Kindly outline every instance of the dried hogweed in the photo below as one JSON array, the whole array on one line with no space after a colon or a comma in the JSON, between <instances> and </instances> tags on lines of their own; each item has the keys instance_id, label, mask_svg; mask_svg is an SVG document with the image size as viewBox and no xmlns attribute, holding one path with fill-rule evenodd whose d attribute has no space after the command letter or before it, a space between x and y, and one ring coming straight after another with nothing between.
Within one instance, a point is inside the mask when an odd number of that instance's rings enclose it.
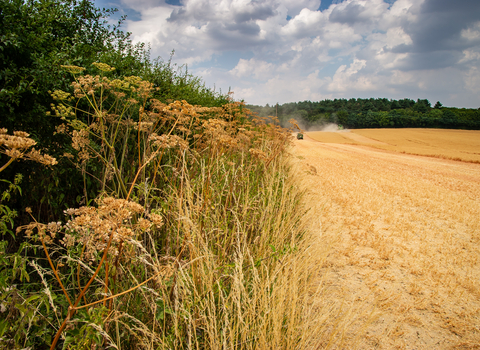
<instances>
[{"instance_id":1,"label":"dried hogweed","mask_svg":"<svg viewBox=\"0 0 480 350\"><path fill-rule=\"evenodd\" d=\"M188 142L176 135L158 135L155 133L150 134L148 139L155 148L160 149L166 149L178 147L182 151L188 149Z\"/></svg>"},{"instance_id":2,"label":"dried hogweed","mask_svg":"<svg viewBox=\"0 0 480 350\"><path fill-rule=\"evenodd\" d=\"M119 245L122 241L128 243L135 239L138 234L151 230L153 226L158 227L162 219L150 214L150 220L140 216L144 213L144 207L135 202L109 197L99 200L98 208L85 206L77 209L67 209L66 214L70 216L70 220L65 224L66 233L61 242L67 249L79 243L85 247L84 252L83 259L87 261L94 261L99 253L105 249L110 238L112 235L112 242L110 248L111 255L115 256L119 254Z\"/></svg>"},{"instance_id":3,"label":"dried hogweed","mask_svg":"<svg viewBox=\"0 0 480 350\"><path fill-rule=\"evenodd\" d=\"M23 159L35 161L45 165L53 165L57 164L56 159L48 155L41 154L41 152L32 147L36 145L36 141L30 138L28 133L21 131L14 131L14 135L7 135L7 129L1 127L0 132L0 152L11 158L5 165L0 168L0 171L2 171L15 160L19 159Z\"/></svg>"},{"instance_id":4,"label":"dried hogweed","mask_svg":"<svg viewBox=\"0 0 480 350\"><path fill-rule=\"evenodd\" d=\"M43 243L47 244L52 244L58 232L61 227L61 223L51 223L47 225L37 222L33 222L27 225L19 226L16 230L17 234L23 231L28 238L32 238L34 234L34 230L36 230L38 235L34 238L40 239Z\"/></svg>"}]
</instances>

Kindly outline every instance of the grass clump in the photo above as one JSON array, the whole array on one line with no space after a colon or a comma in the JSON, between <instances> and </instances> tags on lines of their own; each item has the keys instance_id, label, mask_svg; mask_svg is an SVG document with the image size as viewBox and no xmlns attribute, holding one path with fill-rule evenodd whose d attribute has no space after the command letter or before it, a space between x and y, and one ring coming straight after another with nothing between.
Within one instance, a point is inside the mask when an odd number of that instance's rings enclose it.
<instances>
[{"instance_id":1,"label":"grass clump","mask_svg":"<svg viewBox=\"0 0 480 350\"><path fill-rule=\"evenodd\" d=\"M68 349L106 348L127 349L205 349L304 348L311 342L310 314L312 277L317 257L309 252L313 247L302 219L301 192L293 180L286 150L290 133L254 116L240 103L231 101L222 107L201 107L178 101L166 104L152 98L154 86L138 77L108 78L111 67L97 64L103 75L82 75L78 67L64 67L75 75L72 92L56 91L51 94L57 103L52 106L52 114L63 121L56 131L71 136L72 144L65 149L64 157L83 172L85 189L82 207L66 209L64 221L44 224L36 221L16 229L17 233L24 232L31 240L15 255L24 263L13 266L28 277L20 282L8 259L2 259L2 321L0 329L0 343L13 347L61 347Z\"/></svg>"}]
</instances>

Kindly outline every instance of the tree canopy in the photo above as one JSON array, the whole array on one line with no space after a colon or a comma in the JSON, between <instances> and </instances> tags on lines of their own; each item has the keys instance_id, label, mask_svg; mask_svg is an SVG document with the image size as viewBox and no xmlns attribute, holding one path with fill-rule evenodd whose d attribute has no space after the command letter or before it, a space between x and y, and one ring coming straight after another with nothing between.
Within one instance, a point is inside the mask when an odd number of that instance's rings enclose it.
<instances>
[{"instance_id":1,"label":"tree canopy","mask_svg":"<svg viewBox=\"0 0 480 350\"><path fill-rule=\"evenodd\" d=\"M326 100L315 102L307 101L288 103L271 107L247 106L262 116L277 116L282 126L287 126L289 120L293 118L300 122L306 129L313 128L329 123L337 123L349 128L391 128L414 127L445 128L480 129L480 109L473 109L444 107L438 100L432 109L430 101L426 99L419 99L415 101L411 99L391 100L384 98L352 99L342 99Z\"/></svg>"}]
</instances>

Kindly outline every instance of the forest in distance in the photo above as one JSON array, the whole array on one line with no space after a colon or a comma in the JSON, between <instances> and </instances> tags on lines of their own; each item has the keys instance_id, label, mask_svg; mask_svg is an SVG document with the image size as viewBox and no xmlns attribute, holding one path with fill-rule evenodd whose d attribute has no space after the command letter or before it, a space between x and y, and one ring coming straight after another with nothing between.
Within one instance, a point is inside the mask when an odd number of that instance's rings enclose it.
<instances>
[{"instance_id":1,"label":"forest in distance","mask_svg":"<svg viewBox=\"0 0 480 350\"><path fill-rule=\"evenodd\" d=\"M281 126L288 126L288 121L293 118L306 130L316 130L329 123L334 123L350 129L365 128L428 128L467 129L476 130L480 129L480 109L466 108L444 107L438 100L433 107L428 99L420 99L414 100L406 98L398 100L394 100L383 98L372 98L366 99L360 98L342 99L331 100L294 102L282 104L260 106L252 105L247 105L248 108L262 117L276 116Z\"/></svg>"}]
</instances>

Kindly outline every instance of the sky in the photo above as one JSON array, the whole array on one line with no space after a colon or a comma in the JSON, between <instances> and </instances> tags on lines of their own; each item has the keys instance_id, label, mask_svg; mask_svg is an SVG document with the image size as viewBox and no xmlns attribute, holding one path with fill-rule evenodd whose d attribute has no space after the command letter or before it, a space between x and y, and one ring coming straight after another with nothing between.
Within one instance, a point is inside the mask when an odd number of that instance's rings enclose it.
<instances>
[{"instance_id":1,"label":"sky","mask_svg":"<svg viewBox=\"0 0 480 350\"><path fill-rule=\"evenodd\" d=\"M257 105L342 98L428 99L432 104L439 100L444 106L480 108L480 0L222 0L95 0L96 7L119 8L117 15L128 15L122 29L131 32L134 42L150 43L152 59L159 56L168 61L171 51L176 50L173 61L179 65L186 64L189 72L202 78L206 85L224 93L234 91L234 99Z\"/></svg>"}]
</instances>

